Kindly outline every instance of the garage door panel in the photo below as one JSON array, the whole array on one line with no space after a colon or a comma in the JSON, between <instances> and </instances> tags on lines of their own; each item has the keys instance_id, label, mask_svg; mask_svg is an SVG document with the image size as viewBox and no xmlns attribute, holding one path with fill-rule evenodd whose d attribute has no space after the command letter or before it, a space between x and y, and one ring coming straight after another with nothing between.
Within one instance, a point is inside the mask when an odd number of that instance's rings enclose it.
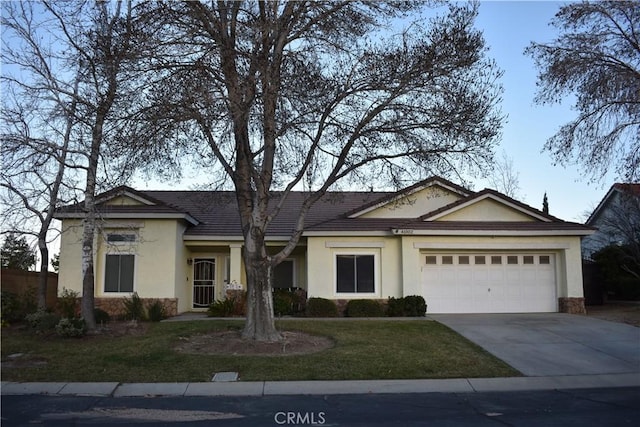
<instances>
[{"instance_id":1,"label":"garage door panel","mask_svg":"<svg viewBox=\"0 0 640 427\"><path fill-rule=\"evenodd\" d=\"M551 312L557 311L554 255L548 254L482 253L484 254L430 254L431 262L435 258L435 264L424 263L422 276L424 295L430 313Z\"/></svg>"}]
</instances>

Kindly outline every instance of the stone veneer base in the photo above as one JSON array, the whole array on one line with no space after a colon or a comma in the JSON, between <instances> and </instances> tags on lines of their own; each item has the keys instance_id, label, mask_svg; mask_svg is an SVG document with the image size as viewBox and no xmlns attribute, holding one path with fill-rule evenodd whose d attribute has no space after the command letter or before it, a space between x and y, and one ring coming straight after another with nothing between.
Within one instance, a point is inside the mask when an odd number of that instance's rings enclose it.
<instances>
[{"instance_id":1,"label":"stone veneer base","mask_svg":"<svg viewBox=\"0 0 640 427\"><path fill-rule=\"evenodd\" d=\"M586 314L586 309L585 307L584 298L580 297L559 297L559 312L571 314Z\"/></svg>"}]
</instances>

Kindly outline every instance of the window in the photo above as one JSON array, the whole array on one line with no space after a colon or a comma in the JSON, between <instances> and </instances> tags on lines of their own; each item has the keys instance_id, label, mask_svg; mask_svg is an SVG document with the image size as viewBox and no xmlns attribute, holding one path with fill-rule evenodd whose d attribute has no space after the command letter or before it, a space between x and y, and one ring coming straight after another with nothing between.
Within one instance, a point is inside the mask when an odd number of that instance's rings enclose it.
<instances>
[{"instance_id":1,"label":"window","mask_svg":"<svg viewBox=\"0 0 640 427\"><path fill-rule=\"evenodd\" d=\"M434 265L437 264L437 257L435 256L426 256L426 264L430 265Z\"/></svg>"},{"instance_id":2,"label":"window","mask_svg":"<svg viewBox=\"0 0 640 427\"><path fill-rule=\"evenodd\" d=\"M532 256L523 256L523 263L526 264L534 264L534 257Z\"/></svg>"},{"instance_id":3,"label":"window","mask_svg":"<svg viewBox=\"0 0 640 427\"><path fill-rule=\"evenodd\" d=\"M294 275L294 261L290 259L283 261L274 268L273 275L273 284L274 288L291 288L295 286Z\"/></svg>"},{"instance_id":4,"label":"window","mask_svg":"<svg viewBox=\"0 0 640 427\"><path fill-rule=\"evenodd\" d=\"M502 257L498 255L499 256L491 256L491 264L495 265L500 264L502 264Z\"/></svg>"},{"instance_id":5,"label":"window","mask_svg":"<svg viewBox=\"0 0 640 427\"><path fill-rule=\"evenodd\" d=\"M375 293L375 286L374 255L336 255L336 268L337 276L336 280L337 286L337 293Z\"/></svg>"},{"instance_id":6,"label":"window","mask_svg":"<svg viewBox=\"0 0 640 427\"><path fill-rule=\"evenodd\" d=\"M478 265L485 264L485 256L475 256L475 264Z\"/></svg>"},{"instance_id":7,"label":"window","mask_svg":"<svg viewBox=\"0 0 640 427\"><path fill-rule=\"evenodd\" d=\"M105 292L133 292L134 273L135 255L110 254L106 256L105 271Z\"/></svg>"},{"instance_id":8,"label":"window","mask_svg":"<svg viewBox=\"0 0 640 427\"><path fill-rule=\"evenodd\" d=\"M453 256L442 256L442 264L448 265L452 265L453 263Z\"/></svg>"},{"instance_id":9,"label":"window","mask_svg":"<svg viewBox=\"0 0 640 427\"><path fill-rule=\"evenodd\" d=\"M463 265L468 265L469 263L469 256L459 256L458 259L458 264Z\"/></svg>"},{"instance_id":10,"label":"window","mask_svg":"<svg viewBox=\"0 0 640 427\"><path fill-rule=\"evenodd\" d=\"M542 264L550 264L550 256L540 256L539 259L539 263Z\"/></svg>"},{"instance_id":11,"label":"window","mask_svg":"<svg viewBox=\"0 0 640 427\"><path fill-rule=\"evenodd\" d=\"M507 264L513 265L517 265L518 263L518 256L514 255L509 255L511 256L507 256Z\"/></svg>"},{"instance_id":12,"label":"window","mask_svg":"<svg viewBox=\"0 0 640 427\"><path fill-rule=\"evenodd\" d=\"M132 243L137 241L137 237L136 234L128 233L108 233L107 236L107 242L112 243Z\"/></svg>"}]
</instances>

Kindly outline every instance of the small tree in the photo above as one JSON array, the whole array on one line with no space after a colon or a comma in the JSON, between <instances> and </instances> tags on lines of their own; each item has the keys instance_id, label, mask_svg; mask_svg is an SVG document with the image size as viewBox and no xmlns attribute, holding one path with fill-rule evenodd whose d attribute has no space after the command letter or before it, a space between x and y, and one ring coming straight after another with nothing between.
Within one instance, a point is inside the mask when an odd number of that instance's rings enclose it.
<instances>
[{"instance_id":1,"label":"small tree","mask_svg":"<svg viewBox=\"0 0 640 427\"><path fill-rule=\"evenodd\" d=\"M36 256L34 251L30 247L24 236L18 237L13 233L7 234L1 249L1 264L2 268L6 268L22 270L26 271L32 268L36 263Z\"/></svg>"},{"instance_id":2,"label":"small tree","mask_svg":"<svg viewBox=\"0 0 640 427\"><path fill-rule=\"evenodd\" d=\"M542 209L543 213L548 214L549 214L549 205L547 195L547 194L545 191L543 198Z\"/></svg>"}]
</instances>

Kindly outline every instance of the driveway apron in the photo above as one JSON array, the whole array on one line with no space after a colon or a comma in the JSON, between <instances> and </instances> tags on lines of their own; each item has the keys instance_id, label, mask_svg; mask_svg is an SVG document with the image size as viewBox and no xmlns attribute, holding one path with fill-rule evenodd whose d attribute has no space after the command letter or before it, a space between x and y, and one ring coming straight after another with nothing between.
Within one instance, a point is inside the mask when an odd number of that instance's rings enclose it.
<instances>
[{"instance_id":1,"label":"driveway apron","mask_svg":"<svg viewBox=\"0 0 640 427\"><path fill-rule=\"evenodd\" d=\"M434 314L429 317L447 326L528 376L580 375L622 373L640 375L640 328L629 325L580 316L558 313L536 313L528 314Z\"/></svg>"}]
</instances>

